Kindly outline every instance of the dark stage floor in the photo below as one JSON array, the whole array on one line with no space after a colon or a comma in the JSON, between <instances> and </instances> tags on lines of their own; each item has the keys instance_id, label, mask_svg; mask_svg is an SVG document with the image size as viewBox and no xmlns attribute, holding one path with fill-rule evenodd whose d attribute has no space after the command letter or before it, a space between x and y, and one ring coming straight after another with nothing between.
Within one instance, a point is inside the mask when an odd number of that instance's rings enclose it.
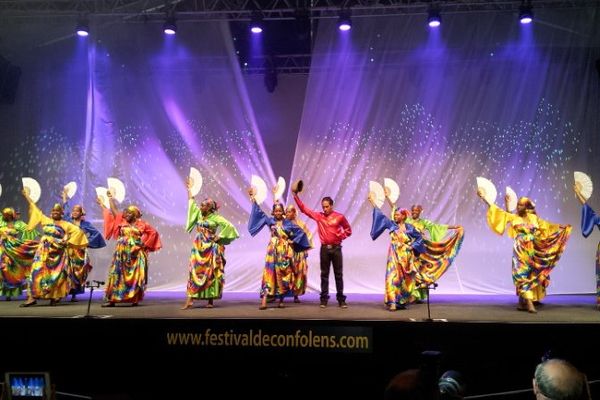
<instances>
[{"instance_id":1,"label":"dark stage floor","mask_svg":"<svg viewBox=\"0 0 600 400\"><path fill-rule=\"evenodd\" d=\"M258 310L259 300L258 295L251 293L225 293L223 299L215 302L215 307L211 309L204 308L206 301L196 301L194 309L180 310L185 300L183 294L178 292L148 292L143 302L137 308L125 304L112 308L101 308L101 293L95 293L89 314L114 318L187 318L210 319L277 319L310 320L371 321L421 321L428 318L427 304L413 304L407 310L387 311L382 304L383 295L348 294L349 309L340 309L335 299L331 299L326 309L319 308L318 294L309 294L301 297L302 304L294 304L291 299L285 299L285 308L278 308L276 303L270 303L268 310ZM520 322L543 323L600 323L600 313L596 308L596 295L549 295L538 309L537 315L516 310L516 296L508 295L438 295L432 293L430 307L431 318L445 320L451 322ZM74 317L86 314L89 295L79 295L79 302L73 303L64 300L56 306L50 307L48 301L39 301L37 306L26 308L19 308L23 300L0 301L0 317Z\"/></svg>"}]
</instances>

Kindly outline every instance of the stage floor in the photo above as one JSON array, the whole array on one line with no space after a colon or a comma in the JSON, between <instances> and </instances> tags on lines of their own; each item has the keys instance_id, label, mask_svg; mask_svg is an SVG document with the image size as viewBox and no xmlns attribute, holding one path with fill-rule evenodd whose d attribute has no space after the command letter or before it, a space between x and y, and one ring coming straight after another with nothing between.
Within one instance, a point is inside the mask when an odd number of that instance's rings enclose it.
<instances>
[{"instance_id":1,"label":"stage floor","mask_svg":"<svg viewBox=\"0 0 600 400\"><path fill-rule=\"evenodd\" d=\"M259 300L257 293L225 293L223 299L215 302L215 307L211 309L203 308L207 301L197 301L192 309L180 310L185 300L183 293L149 291L141 304L137 308L126 304L110 308L101 308L102 293L94 294L90 314L107 318L194 319L261 319L355 321L385 321L418 322L428 318L427 304L413 304L407 310L387 311L382 304L383 295L348 294L348 309L339 308L335 299L331 299L327 308L323 309L319 307L318 294L309 294L302 296L300 305L293 303L292 299L285 299L285 308L278 308L276 303L270 303L267 310L258 310ZM511 295L431 295L430 312L431 318L451 322L561 323L600 323L600 313L596 308L596 295L549 295L538 308L537 315L516 310L516 297ZM88 294L79 295L79 302L75 303L64 300L55 306L50 306L48 300L40 300L36 306L25 308L18 307L24 300L0 301L0 317L23 317L66 318L79 317L86 314Z\"/></svg>"}]
</instances>

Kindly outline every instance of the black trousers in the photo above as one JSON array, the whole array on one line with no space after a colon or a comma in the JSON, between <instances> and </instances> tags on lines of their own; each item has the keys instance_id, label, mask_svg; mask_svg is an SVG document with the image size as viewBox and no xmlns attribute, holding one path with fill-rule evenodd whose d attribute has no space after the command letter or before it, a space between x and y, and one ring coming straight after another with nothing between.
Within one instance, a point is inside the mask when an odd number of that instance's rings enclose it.
<instances>
[{"instance_id":1,"label":"black trousers","mask_svg":"<svg viewBox=\"0 0 600 400\"><path fill-rule=\"evenodd\" d=\"M333 265L334 274L336 286L336 297L337 301L345 301L346 297L343 293L344 288L343 281L343 266L342 245L322 245L320 252L321 285L320 300L329 300L329 284L330 266Z\"/></svg>"}]
</instances>

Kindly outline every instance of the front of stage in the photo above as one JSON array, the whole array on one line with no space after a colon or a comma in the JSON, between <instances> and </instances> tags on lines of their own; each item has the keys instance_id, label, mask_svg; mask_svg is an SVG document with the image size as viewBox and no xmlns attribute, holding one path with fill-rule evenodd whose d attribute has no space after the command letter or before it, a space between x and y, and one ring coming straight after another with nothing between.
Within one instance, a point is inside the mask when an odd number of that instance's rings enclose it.
<instances>
[{"instance_id":1,"label":"front of stage","mask_svg":"<svg viewBox=\"0 0 600 400\"><path fill-rule=\"evenodd\" d=\"M19 308L20 301L1 302L2 371L49 371L58 391L91 395L97 399L206 398L215 394L225 398L279 397L288 399L355 398L382 399L385 386L392 376L405 369L419 367L424 350L440 351L442 357L431 365L439 374L449 369L461 371L467 379L469 395L529 388L534 368L545 353L571 360L593 380L600 378L600 348L596 345L600 332L600 314L595 307L595 295L548 296L536 315L517 311L514 296L473 296L432 294L429 320L427 304L411 305L408 310L389 312L384 309L381 295L348 295L349 309L340 309L333 298L326 309L319 308L317 295L303 296L300 305L286 299L283 309L272 302L265 311L258 310L259 300L256 294L227 293L212 309L204 308L205 302L197 302L192 310L179 310L185 300L181 293L150 292L139 307L121 306L100 309L101 298L94 296L89 318L82 318L87 312L86 295L81 296L78 303L62 302L52 308L44 300L29 308ZM520 398L533 398L530 393Z\"/></svg>"}]
</instances>

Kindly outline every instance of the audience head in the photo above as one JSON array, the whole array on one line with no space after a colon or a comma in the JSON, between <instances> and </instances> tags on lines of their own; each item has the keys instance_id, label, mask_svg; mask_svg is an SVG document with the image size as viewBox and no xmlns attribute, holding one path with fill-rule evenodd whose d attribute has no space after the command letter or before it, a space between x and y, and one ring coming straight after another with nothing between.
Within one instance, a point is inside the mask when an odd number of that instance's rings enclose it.
<instances>
[{"instance_id":1,"label":"audience head","mask_svg":"<svg viewBox=\"0 0 600 400\"><path fill-rule=\"evenodd\" d=\"M589 400L590 398L587 382L585 375L577 370L572 364L567 361L560 359L549 359L541 363L536 367L533 382L534 393L537 400Z\"/></svg>"}]
</instances>

